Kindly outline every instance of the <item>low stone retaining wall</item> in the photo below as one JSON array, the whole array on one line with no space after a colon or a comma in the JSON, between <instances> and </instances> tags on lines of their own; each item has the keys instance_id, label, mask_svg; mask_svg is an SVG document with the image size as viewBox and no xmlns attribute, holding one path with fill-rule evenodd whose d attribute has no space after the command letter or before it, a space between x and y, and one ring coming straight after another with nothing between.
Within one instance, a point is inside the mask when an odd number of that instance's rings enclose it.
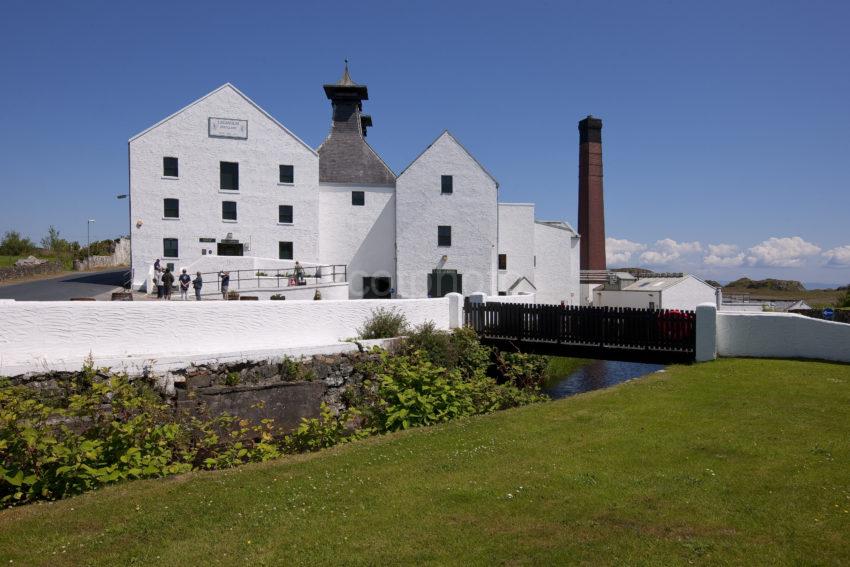
<instances>
[{"instance_id":1,"label":"low stone retaining wall","mask_svg":"<svg viewBox=\"0 0 850 567\"><path fill-rule=\"evenodd\" d=\"M159 391L163 398L177 409L213 416L227 414L259 424L262 419L270 418L285 430L291 430L298 426L302 418L318 417L322 402L337 411L347 408L346 392L359 389L365 377L360 370L361 364L378 358L379 354L371 352L353 352L333 355L317 355L305 358L219 364L200 365L159 374L152 373L130 379L147 380ZM72 393L73 372L50 372L23 375L11 379L12 384L23 385L37 389L47 397L66 398ZM98 373L95 379L107 379L109 372ZM395 344L391 341L387 345L393 349Z\"/></svg>"},{"instance_id":2,"label":"low stone retaining wall","mask_svg":"<svg viewBox=\"0 0 850 567\"><path fill-rule=\"evenodd\" d=\"M13 266L0 268L0 282L13 281L39 275L46 275L63 272L64 268L60 262L51 261L41 264L35 265Z\"/></svg>"}]
</instances>

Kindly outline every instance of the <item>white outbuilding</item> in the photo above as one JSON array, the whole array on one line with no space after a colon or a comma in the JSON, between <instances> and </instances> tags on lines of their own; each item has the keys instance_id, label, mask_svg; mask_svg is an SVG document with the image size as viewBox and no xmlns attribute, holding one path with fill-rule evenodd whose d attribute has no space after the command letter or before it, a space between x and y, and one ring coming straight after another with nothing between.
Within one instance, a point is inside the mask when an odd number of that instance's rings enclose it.
<instances>
[{"instance_id":1,"label":"white outbuilding","mask_svg":"<svg viewBox=\"0 0 850 567\"><path fill-rule=\"evenodd\" d=\"M323 86L333 110L330 132L324 142L314 150L230 83L226 84L129 139L129 173L133 285L138 289L149 288L155 260L176 270L214 274L224 269L235 273L242 289L256 279L259 285L290 285L290 279L278 275L292 269L297 259L315 277L315 284L344 282L343 294L350 298L442 296L450 292L514 295L534 293L536 302L577 304L579 283L578 234L564 221L537 221L533 204L498 203L499 183L450 132L445 131L397 176L365 140L373 118L363 113L363 101L368 100L368 87L353 82L346 68L341 81Z\"/></svg>"},{"instance_id":2,"label":"white outbuilding","mask_svg":"<svg viewBox=\"0 0 850 567\"><path fill-rule=\"evenodd\" d=\"M650 277L636 277L626 272L613 272L609 282L595 289L593 305L603 307L618 307L658 309L695 310L697 305L708 302L716 303L717 297L716 289L699 278L689 274L655 274Z\"/></svg>"}]
</instances>

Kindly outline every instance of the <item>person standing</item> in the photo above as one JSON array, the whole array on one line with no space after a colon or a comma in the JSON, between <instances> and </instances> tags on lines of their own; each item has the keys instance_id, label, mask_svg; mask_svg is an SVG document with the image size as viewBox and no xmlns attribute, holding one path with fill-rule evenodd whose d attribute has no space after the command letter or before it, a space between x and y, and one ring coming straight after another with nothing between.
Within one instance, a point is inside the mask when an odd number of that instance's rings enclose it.
<instances>
[{"instance_id":1,"label":"person standing","mask_svg":"<svg viewBox=\"0 0 850 567\"><path fill-rule=\"evenodd\" d=\"M166 268L165 272L162 277L164 300L170 300L171 298L172 286L174 282L174 277L171 272L170 268Z\"/></svg>"},{"instance_id":2,"label":"person standing","mask_svg":"<svg viewBox=\"0 0 850 567\"><path fill-rule=\"evenodd\" d=\"M225 271L223 272L219 272L221 281L221 285L222 299L227 300L228 291L230 278L229 273Z\"/></svg>"},{"instance_id":3,"label":"person standing","mask_svg":"<svg viewBox=\"0 0 850 567\"><path fill-rule=\"evenodd\" d=\"M163 289L160 272L155 270L153 274L152 284L156 289L157 295L157 299L162 299L163 295Z\"/></svg>"},{"instance_id":4,"label":"person standing","mask_svg":"<svg viewBox=\"0 0 850 567\"><path fill-rule=\"evenodd\" d=\"M187 274L187 270L184 267L181 274L178 279L181 299L184 301L188 299L188 292L191 281L191 277Z\"/></svg>"},{"instance_id":5,"label":"person standing","mask_svg":"<svg viewBox=\"0 0 850 567\"><path fill-rule=\"evenodd\" d=\"M202 276L200 271L198 271L194 280L193 285L195 293L196 300L199 301L201 300L201 290L203 285L203 281Z\"/></svg>"},{"instance_id":6,"label":"person standing","mask_svg":"<svg viewBox=\"0 0 850 567\"><path fill-rule=\"evenodd\" d=\"M295 274L296 280L296 285L305 285L304 270L299 261L296 261L294 267Z\"/></svg>"}]
</instances>

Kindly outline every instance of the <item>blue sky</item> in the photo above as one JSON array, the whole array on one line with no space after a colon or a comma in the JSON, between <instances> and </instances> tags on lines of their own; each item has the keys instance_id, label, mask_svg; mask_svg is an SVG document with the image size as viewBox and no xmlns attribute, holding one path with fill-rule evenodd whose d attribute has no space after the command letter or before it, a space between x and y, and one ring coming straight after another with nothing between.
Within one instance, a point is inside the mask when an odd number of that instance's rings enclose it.
<instances>
[{"instance_id":1,"label":"blue sky","mask_svg":"<svg viewBox=\"0 0 850 567\"><path fill-rule=\"evenodd\" d=\"M850 8L849 2L672 2L659 2L153 2L6 2L0 27L0 106L3 110L0 162L3 171L0 231L16 229L38 240L52 223L68 238L85 240L86 218L96 218L94 235L101 239L127 232L126 202L114 198L127 190L127 139L226 81L234 84L308 143L317 147L327 134L331 111L320 85L337 80L345 57L350 59L353 79L369 85L370 143L398 173L445 128L451 130L501 182L501 201L536 202L538 218L577 220L577 121L589 113L604 119L605 192L609 263L692 271L708 277L771 276L829 283L850 283L850 234L845 217L850 207Z\"/></svg>"}]
</instances>

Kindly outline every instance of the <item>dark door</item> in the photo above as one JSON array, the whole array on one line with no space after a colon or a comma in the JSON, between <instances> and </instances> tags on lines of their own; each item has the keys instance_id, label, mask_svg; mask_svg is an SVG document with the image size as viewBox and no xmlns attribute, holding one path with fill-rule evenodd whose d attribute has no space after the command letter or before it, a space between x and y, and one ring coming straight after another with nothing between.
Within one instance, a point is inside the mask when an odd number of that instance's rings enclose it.
<instances>
[{"instance_id":1,"label":"dark door","mask_svg":"<svg viewBox=\"0 0 850 567\"><path fill-rule=\"evenodd\" d=\"M462 275L455 270L441 270L435 269L428 276L428 293L430 297L442 297L453 292L462 293Z\"/></svg>"},{"instance_id":2,"label":"dark door","mask_svg":"<svg viewBox=\"0 0 850 567\"><path fill-rule=\"evenodd\" d=\"M381 299L390 298L391 278L387 277L363 277L363 299Z\"/></svg>"},{"instance_id":3,"label":"dark door","mask_svg":"<svg viewBox=\"0 0 850 567\"><path fill-rule=\"evenodd\" d=\"M243 244L239 243L225 242L221 242L217 244L217 254L221 256L243 256Z\"/></svg>"}]
</instances>

